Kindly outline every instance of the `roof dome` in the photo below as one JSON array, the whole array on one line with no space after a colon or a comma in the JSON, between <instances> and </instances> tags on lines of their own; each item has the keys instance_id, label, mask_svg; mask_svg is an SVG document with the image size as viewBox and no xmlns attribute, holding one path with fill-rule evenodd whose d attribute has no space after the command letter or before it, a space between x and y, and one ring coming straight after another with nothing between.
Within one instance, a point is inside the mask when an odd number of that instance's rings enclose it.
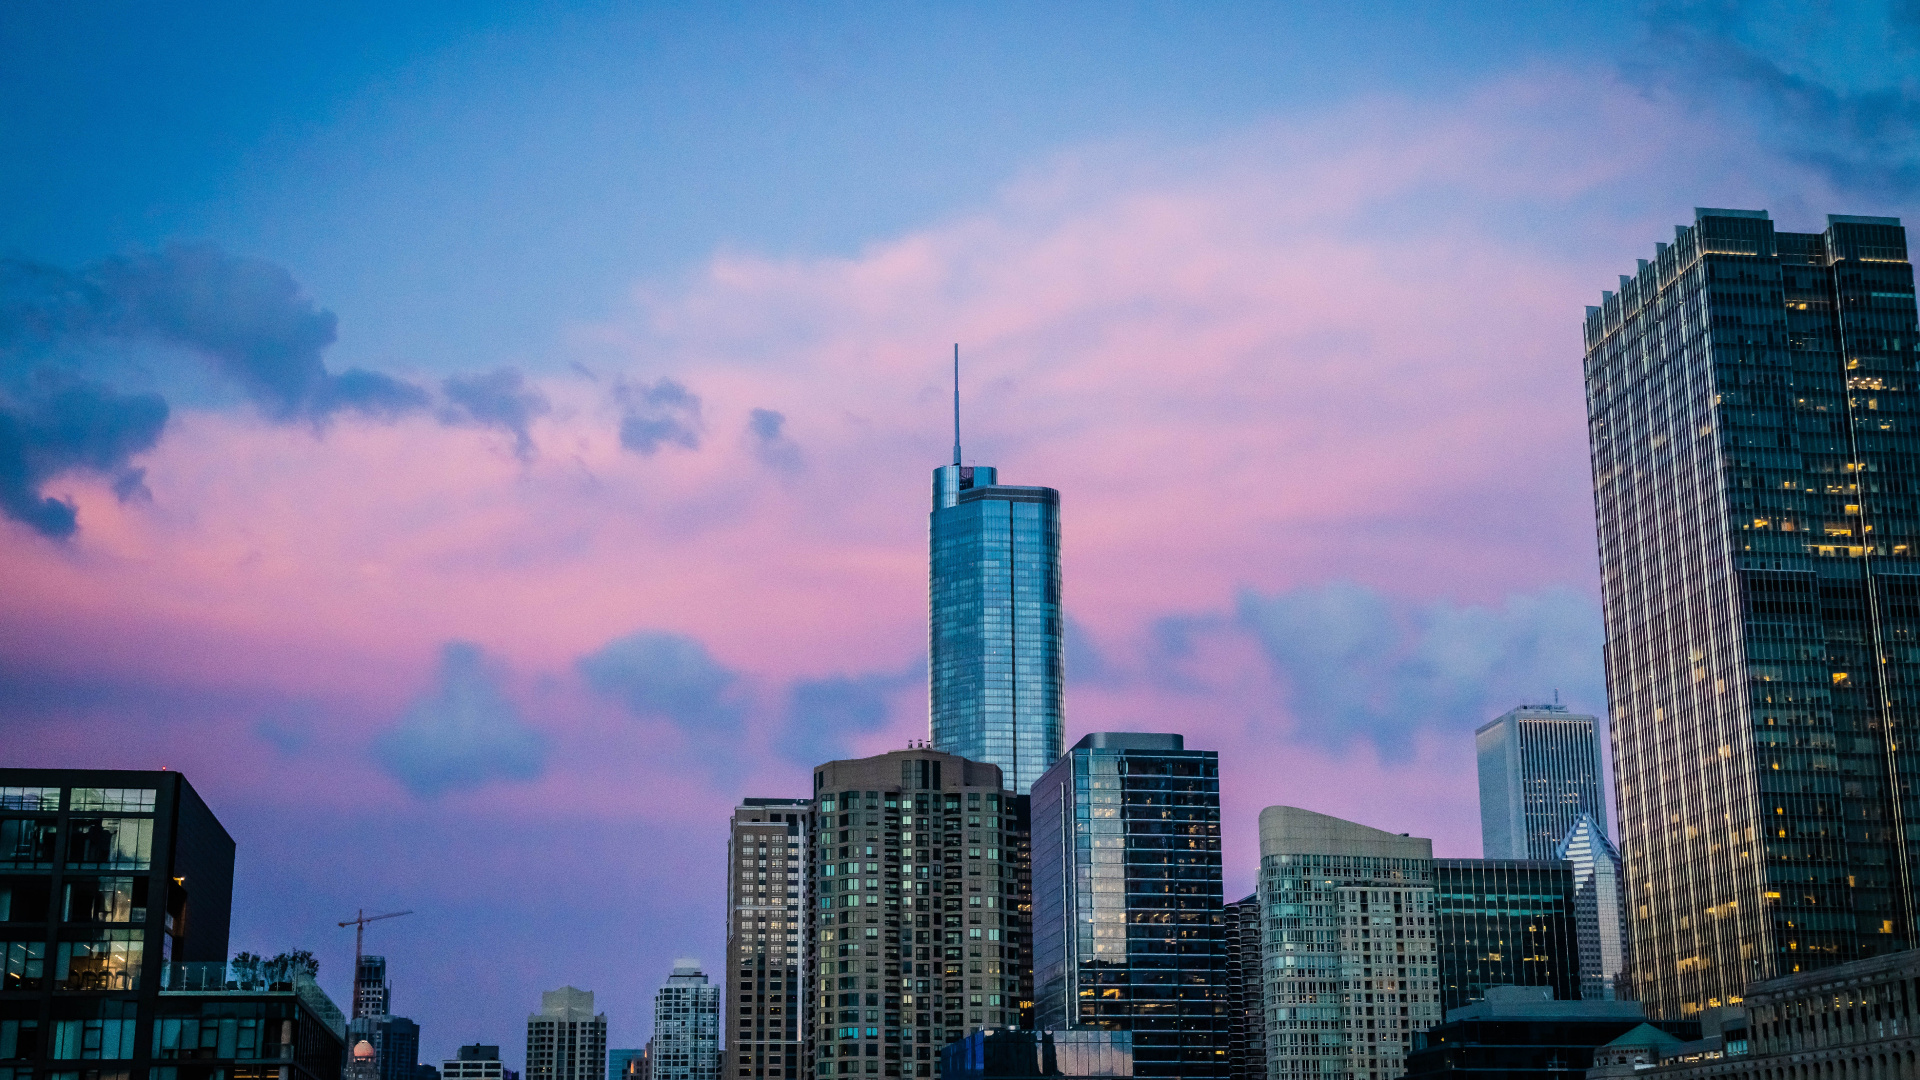
<instances>
[{"instance_id":1,"label":"roof dome","mask_svg":"<svg viewBox=\"0 0 1920 1080\"><path fill-rule=\"evenodd\" d=\"M351 1055L357 1060L372 1059L375 1055L375 1051L368 1040L363 1039L354 1045Z\"/></svg>"}]
</instances>

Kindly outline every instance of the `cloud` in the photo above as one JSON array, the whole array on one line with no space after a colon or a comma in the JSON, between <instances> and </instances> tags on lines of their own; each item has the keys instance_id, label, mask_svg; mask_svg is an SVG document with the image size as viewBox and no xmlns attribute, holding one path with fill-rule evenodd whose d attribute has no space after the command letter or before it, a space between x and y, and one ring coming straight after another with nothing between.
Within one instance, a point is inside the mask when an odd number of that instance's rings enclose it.
<instances>
[{"instance_id":1,"label":"cloud","mask_svg":"<svg viewBox=\"0 0 1920 1080\"><path fill-rule=\"evenodd\" d=\"M1511 596L1497 608L1441 601L1412 606L1358 584L1335 582L1269 595L1243 590L1238 603L1238 625L1258 638L1276 676L1287 686L1296 739L1338 750L1355 741L1369 741L1388 760L1407 760L1415 734L1428 730L1467 731L1517 704L1542 700L1559 689L1576 705L1604 715L1603 635L1598 606L1588 597L1561 588Z\"/></svg>"},{"instance_id":2,"label":"cloud","mask_svg":"<svg viewBox=\"0 0 1920 1080\"><path fill-rule=\"evenodd\" d=\"M1099 648L1085 624L1069 615L1064 618L1064 654L1065 676L1070 684L1100 684L1120 681L1121 674L1108 660L1103 651Z\"/></svg>"},{"instance_id":3,"label":"cloud","mask_svg":"<svg viewBox=\"0 0 1920 1080\"><path fill-rule=\"evenodd\" d=\"M741 730L746 709L738 690L739 675L715 660L705 646L691 637L664 631L640 631L612 641L576 663L591 689L622 702L636 716L666 720L688 734L702 739L730 735Z\"/></svg>"},{"instance_id":4,"label":"cloud","mask_svg":"<svg viewBox=\"0 0 1920 1080\"><path fill-rule=\"evenodd\" d=\"M437 685L410 706L399 722L376 740L374 751L381 766L418 796L432 799L453 788L478 786L495 780L531 780L543 774L548 753L547 739L525 721L519 709L503 694L500 677L490 669L480 647L469 642L451 641L442 646Z\"/></svg>"},{"instance_id":5,"label":"cloud","mask_svg":"<svg viewBox=\"0 0 1920 1080\"><path fill-rule=\"evenodd\" d=\"M501 368L490 372L458 375L448 378L443 385L443 391L450 405L440 413L444 422L467 423L500 429L514 435L516 456L523 461L531 460L533 448L529 427L532 421L550 410L548 398L536 388L527 385L521 372L512 368Z\"/></svg>"},{"instance_id":6,"label":"cloud","mask_svg":"<svg viewBox=\"0 0 1920 1080\"><path fill-rule=\"evenodd\" d=\"M784 472L795 472L802 466L799 447L785 432L786 416L780 412L763 408L756 408L751 411L747 429L750 444L756 457L766 466Z\"/></svg>"},{"instance_id":7,"label":"cloud","mask_svg":"<svg viewBox=\"0 0 1920 1080\"><path fill-rule=\"evenodd\" d=\"M310 746L322 716L322 711L318 703L308 698L280 704L266 711L254 722L253 732L284 754L295 757Z\"/></svg>"},{"instance_id":8,"label":"cloud","mask_svg":"<svg viewBox=\"0 0 1920 1080\"><path fill-rule=\"evenodd\" d=\"M907 689L926 686L926 664L924 656L901 670L797 680L789 689L779 750L788 760L808 767L849 755L856 736L884 729L891 721L890 698Z\"/></svg>"},{"instance_id":9,"label":"cloud","mask_svg":"<svg viewBox=\"0 0 1920 1080\"><path fill-rule=\"evenodd\" d=\"M73 381L54 387L42 387L10 405L0 398L0 511L49 538L66 538L77 529L77 510L73 502L41 495L41 485L55 477L75 470L106 476L122 500L144 493L144 471L129 464L133 456L154 447L168 418L168 405L157 393L123 394L91 382Z\"/></svg>"},{"instance_id":10,"label":"cloud","mask_svg":"<svg viewBox=\"0 0 1920 1080\"><path fill-rule=\"evenodd\" d=\"M702 426L700 398L680 383L670 378L662 377L651 385L620 385L614 389L614 398L625 408L619 430L622 447L645 456L652 456L664 445L673 445L690 450L699 449Z\"/></svg>"}]
</instances>

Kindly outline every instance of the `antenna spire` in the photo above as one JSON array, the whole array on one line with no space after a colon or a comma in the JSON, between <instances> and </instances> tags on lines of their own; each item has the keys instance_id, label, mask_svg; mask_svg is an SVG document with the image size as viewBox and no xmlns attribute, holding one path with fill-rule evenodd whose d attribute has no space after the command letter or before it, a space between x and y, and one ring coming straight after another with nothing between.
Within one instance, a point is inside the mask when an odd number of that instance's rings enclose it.
<instances>
[{"instance_id":1,"label":"antenna spire","mask_svg":"<svg viewBox=\"0 0 1920 1080\"><path fill-rule=\"evenodd\" d=\"M960 431L959 351L959 345L955 342L953 360L954 396L954 435L953 462L954 466L960 466L962 461Z\"/></svg>"}]
</instances>

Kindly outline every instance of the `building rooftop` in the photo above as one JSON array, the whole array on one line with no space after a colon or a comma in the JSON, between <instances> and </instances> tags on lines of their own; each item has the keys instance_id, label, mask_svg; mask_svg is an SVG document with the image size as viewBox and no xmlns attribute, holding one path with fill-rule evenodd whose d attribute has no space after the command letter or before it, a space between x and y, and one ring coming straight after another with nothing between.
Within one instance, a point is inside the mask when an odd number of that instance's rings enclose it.
<instances>
[{"instance_id":1,"label":"building rooftop","mask_svg":"<svg viewBox=\"0 0 1920 1080\"><path fill-rule=\"evenodd\" d=\"M1492 986L1487 989L1485 999L1450 1011L1445 1016L1447 1024L1469 1020L1500 1021L1643 1020L1645 1015L1639 1002L1631 1001L1603 1000L1554 1000L1550 988L1530 986Z\"/></svg>"},{"instance_id":2,"label":"building rooftop","mask_svg":"<svg viewBox=\"0 0 1920 1080\"><path fill-rule=\"evenodd\" d=\"M1102 749L1184 751L1184 737L1178 734L1123 732L1096 732L1083 737L1072 749Z\"/></svg>"}]
</instances>

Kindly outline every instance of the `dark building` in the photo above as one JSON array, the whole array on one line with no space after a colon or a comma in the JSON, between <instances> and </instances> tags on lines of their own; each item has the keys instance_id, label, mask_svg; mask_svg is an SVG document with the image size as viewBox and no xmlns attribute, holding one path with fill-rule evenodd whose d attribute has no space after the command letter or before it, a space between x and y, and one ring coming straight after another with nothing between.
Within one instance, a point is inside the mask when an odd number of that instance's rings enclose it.
<instances>
[{"instance_id":1,"label":"dark building","mask_svg":"<svg viewBox=\"0 0 1920 1080\"><path fill-rule=\"evenodd\" d=\"M418 1080L420 1033L419 1025L407 1017L388 1016L379 1020L381 1039L377 1042L380 1080Z\"/></svg>"},{"instance_id":2,"label":"dark building","mask_svg":"<svg viewBox=\"0 0 1920 1080\"><path fill-rule=\"evenodd\" d=\"M1693 221L1586 313L1584 361L1607 644L1606 661L1635 994L1654 1016L1687 1015L1740 1000L1750 983L1913 947L1920 808L1913 740L1897 734L1920 723L1920 699L1903 689L1920 681L1920 535L1920 454L1912 396L1920 344L1906 234L1897 219L1830 215L1823 233L1780 233L1764 211L1696 208Z\"/></svg>"},{"instance_id":3,"label":"dark building","mask_svg":"<svg viewBox=\"0 0 1920 1080\"><path fill-rule=\"evenodd\" d=\"M1487 999L1448 1013L1447 1022L1415 1035L1414 1049L1407 1059L1405 1078L1415 1080L1580 1080L1595 1062L1595 1049L1647 1023L1682 1040L1698 1038L1701 1025L1692 1021L1648 1021L1635 1001L1559 1001L1547 999L1545 988L1494 987Z\"/></svg>"},{"instance_id":4,"label":"dark building","mask_svg":"<svg viewBox=\"0 0 1920 1080\"><path fill-rule=\"evenodd\" d=\"M1581 984L1572 864L1559 860L1504 860L1434 859L1442 1014L1483 999L1489 986L1546 987L1560 1002L1581 999Z\"/></svg>"},{"instance_id":5,"label":"dark building","mask_svg":"<svg viewBox=\"0 0 1920 1080\"><path fill-rule=\"evenodd\" d=\"M146 1041L153 1057L147 1080L340 1080L343 1068L346 1022L341 1012L305 971L276 971L255 965L212 963L171 964L164 970L151 1035ZM108 1080L109 1072L138 1080L140 1073L108 1065L103 1053L99 1080ZM102 1020L101 1046L111 1042L111 1025ZM82 1032L82 1047L91 1044L93 1032ZM48 1080L62 1077L55 1071Z\"/></svg>"},{"instance_id":6,"label":"dark building","mask_svg":"<svg viewBox=\"0 0 1920 1080\"><path fill-rule=\"evenodd\" d=\"M1224 936L1225 954L1223 1006L1227 1025L1227 1075L1230 1080L1267 1080L1261 938L1261 910L1256 893L1224 907Z\"/></svg>"},{"instance_id":7,"label":"dark building","mask_svg":"<svg viewBox=\"0 0 1920 1080\"><path fill-rule=\"evenodd\" d=\"M100 1080L145 1080L155 1059L151 1034L169 964L222 961L226 958L235 848L232 839L182 775L174 772L0 768L0 1048L0 1070L41 1077L79 1070L101 1073Z\"/></svg>"},{"instance_id":8,"label":"dark building","mask_svg":"<svg viewBox=\"0 0 1920 1080\"><path fill-rule=\"evenodd\" d=\"M930 537L930 719L932 744L938 750L1000 767L1007 787L1022 796L1060 755L1064 737L1064 646L1061 598L1059 496L1055 488L999 485L995 468L963 466L957 462L934 470Z\"/></svg>"},{"instance_id":9,"label":"dark building","mask_svg":"<svg viewBox=\"0 0 1920 1080\"><path fill-rule=\"evenodd\" d=\"M1225 971L1217 753L1185 749L1181 735L1097 732L1082 739L1035 784L1032 799L1036 1026L1042 1029L1093 1028L1133 1032L1134 1075L1145 1077L1217 1077L1226 1075L1228 1018L1221 992Z\"/></svg>"},{"instance_id":10,"label":"dark building","mask_svg":"<svg viewBox=\"0 0 1920 1080\"><path fill-rule=\"evenodd\" d=\"M1019 853L1026 847L1019 799L1003 787L999 768L927 749L911 749L863 759L830 762L814 770L815 804L807 866L809 903L805 948L806 1025L813 1075L933 1076L939 1047L975 1030L1021 1026L1022 1003L1032 998Z\"/></svg>"},{"instance_id":11,"label":"dark building","mask_svg":"<svg viewBox=\"0 0 1920 1080\"><path fill-rule=\"evenodd\" d=\"M1132 1075L1132 1033L1107 1030L1064 1030L1045 1032L1026 1030L982 1030L942 1047L941 1080L1064 1080L1081 1077L1127 1077Z\"/></svg>"}]
</instances>

